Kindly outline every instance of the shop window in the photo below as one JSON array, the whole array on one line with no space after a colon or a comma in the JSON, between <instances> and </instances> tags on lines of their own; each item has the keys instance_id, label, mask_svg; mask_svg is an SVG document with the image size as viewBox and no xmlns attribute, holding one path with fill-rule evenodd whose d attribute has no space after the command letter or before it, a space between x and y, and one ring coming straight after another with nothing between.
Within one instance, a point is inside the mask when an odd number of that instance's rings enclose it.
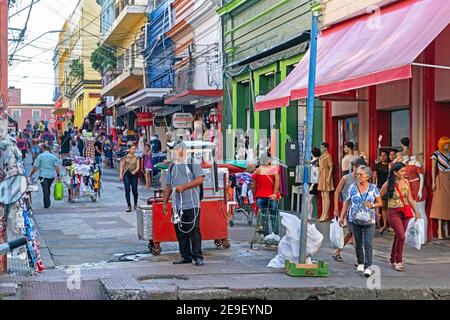
<instances>
[{"instance_id":1,"label":"shop window","mask_svg":"<svg viewBox=\"0 0 450 320\"><path fill-rule=\"evenodd\" d=\"M410 113L409 109L405 109L401 110L392 111L391 114L391 144L393 146L400 146L400 140L404 137L410 138Z\"/></svg>"}]
</instances>

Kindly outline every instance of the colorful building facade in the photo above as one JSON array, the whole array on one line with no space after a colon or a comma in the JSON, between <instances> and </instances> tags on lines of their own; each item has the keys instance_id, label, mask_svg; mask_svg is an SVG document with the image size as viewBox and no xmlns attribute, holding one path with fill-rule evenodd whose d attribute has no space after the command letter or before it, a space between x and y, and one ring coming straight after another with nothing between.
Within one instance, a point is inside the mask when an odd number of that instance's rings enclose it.
<instances>
[{"instance_id":1,"label":"colorful building facade","mask_svg":"<svg viewBox=\"0 0 450 320\"><path fill-rule=\"evenodd\" d=\"M265 147L270 146L271 155L285 161L290 160L288 193L290 197L295 180L292 176L296 170L296 165L301 163L304 135L306 109L304 103L293 102L285 108L257 112L253 107L258 98L268 93L289 75L302 58L309 45L309 31L311 24L311 1L302 1L284 0L276 3L270 0L250 1L227 0L218 11L222 21L223 71L224 76L223 113L224 144L229 149L225 151L225 158L249 159L257 157L262 149L260 142L265 141ZM314 124L314 145L319 146L323 135L322 127L323 119L322 104L317 100ZM239 151L236 144L245 145L244 139L249 139L252 150Z\"/></svg>"},{"instance_id":2,"label":"colorful building facade","mask_svg":"<svg viewBox=\"0 0 450 320\"><path fill-rule=\"evenodd\" d=\"M93 48L100 38L100 9L95 0L80 0L75 9L65 23L63 27L64 32L60 32L60 40L55 52L54 60L55 78L56 85L54 98L55 106L61 110L55 111L55 116L59 116L64 115L66 122L74 127L82 127L84 120L100 101L101 81L101 75L91 67L90 56Z\"/></svg>"},{"instance_id":3,"label":"colorful building facade","mask_svg":"<svg viewBox=\"0 0 450 320\"><path fill-rule=\"evenodd\" d=\"M412 76L408 79L397 80L358 89L354 91L354 101L327 101L326 126L327 138L330 142L335 163L340 163L342 156L343 141L351 139L349 134L355 138L360 150L368 153L370 160L370 165L374 167L380 149L399 148L401 138L408 137L411 142L411 154L417 156L422 161L425 168L425 185L431 191L431 155L437 148L437 143L440 137L450 135L450 131L448 126L450 115L450 90L448 86L450 79L450 71L434 66L450 66L450 24L419 54L412 67ZM379 10L396 9L400 1L365 1L365 5L360 1L347 1L347 6L339 11L336 7L338 1L327 1L324 8L324 20L327 28L339 27L339 23L344 23L350 18L367 14L372 14L376 24L376 15L381 14ZM355 129L353 133L348 131L348 123L353 123ZM432 201L431 196L427 201L428 210ZM407 1L406 5L413 5L413 1ZM382 135L381 143L376 139ZM433 230L430 226L430 235Z\"/></svg>"},{"instance_id":4,"label":"colorful building facade","mask_svg":"<svg viewBox=\"0 0 450 320\"><path fill-rule=\"evenodd\" d=\"M100 47L111 49L115 52L115 67L108 70L102 70L102 86L101 95L107 102L108 107L112 107L114 111L114 119L121 118L120 124L126 124L129 129L134 129L135 114L123 107L124 103L123 99L135 93L144 88L144 66L142 54L145 40L145 27L147 20L149 0L120 0L110 1L96 0L100 6L101 16L101 36Z\"/></svg>"}]
</instances>

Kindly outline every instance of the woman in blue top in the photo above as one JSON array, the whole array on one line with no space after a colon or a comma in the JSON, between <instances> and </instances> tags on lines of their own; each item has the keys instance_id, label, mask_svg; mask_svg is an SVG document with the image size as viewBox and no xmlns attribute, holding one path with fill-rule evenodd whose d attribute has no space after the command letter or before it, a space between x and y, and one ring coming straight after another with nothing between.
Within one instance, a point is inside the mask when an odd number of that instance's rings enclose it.
<instances>
[{"instance_id":1,"label":"woman in blue top","mask_svg":"<svg viewBox=\"0 0 450 320\"><path fill-rule=\"evenodd\" d=\"M372 264L372 245L375 228L376 217L375 208L382 206L382 201L376 185L369 183L372 173L370 167L366 166L361 166L357 169L356 178L356 183L352 184L348 190L347 197L343 205L341 212L340 221L343 221L344 215L347 214L347 220L353 233L355 241L355 247L358 264L357 271L362 272L368 277L374 274L370 268Z\"/></svg>"}]
</instances>

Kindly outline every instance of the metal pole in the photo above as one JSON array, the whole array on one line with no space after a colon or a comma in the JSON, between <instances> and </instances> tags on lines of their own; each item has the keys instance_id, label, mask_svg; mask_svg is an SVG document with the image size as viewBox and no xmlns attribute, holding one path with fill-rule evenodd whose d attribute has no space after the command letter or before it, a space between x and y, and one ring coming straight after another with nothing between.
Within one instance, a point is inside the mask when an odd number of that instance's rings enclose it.
<instances>
[{"instance_id":1,"label":"metal pole","mask_svg":"<svg viewBox=\"0 0 450 320\"><path fill-rule=\"evenodd\" d=\"M318 18L319 12L315 10L312 13L312 21L310 45L310 62L309 69L308 92L307 104L306 123L306 135L304 161L304 178L302 198L301 223L300 246L299 263L303 265L306 261L307 224L308 214L308 206L309 182L312 143L315 96L316 63L317 53Z\"/></svg>"}]
</instances>

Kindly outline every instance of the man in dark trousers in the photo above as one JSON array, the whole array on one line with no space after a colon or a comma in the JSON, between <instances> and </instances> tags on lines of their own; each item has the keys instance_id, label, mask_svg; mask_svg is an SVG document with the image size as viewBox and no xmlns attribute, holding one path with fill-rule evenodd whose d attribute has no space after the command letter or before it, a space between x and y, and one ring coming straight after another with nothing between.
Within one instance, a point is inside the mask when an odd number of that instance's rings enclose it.
<instances>
[{"instance_id":1,"label":"man in dark trousers","mask_svg":"<svg viewBox=\"0 0 450 320\"><path fill-rule=\"evenodd\" d=\"M166 179L166 185L163 203L163 214L168 215L167 204L173 191L174 193L172 203L173 210L172 215L176 214L180 217L181 222L174 224L177 237L179 244L181 259L173 263L176 264L190 264L194 259L196 266L203 266L204 264L201 247L200 218L200 189L205 175L199 163L187 158L187 153L185 144L179 141L174 147L173 151L175 162L169 167Z\"/></svg>"},{"instance_id":2,"label":"man in dark trousers","mask_svg":"<svg viewBox=\"0 0 450 320\"><path fill-rule=\"evenodd\" d=\"M43 144L43 148L44 152L42 153L35 159L33 168L30 174L30 179L35 172L39 170L39 175L43 192L43 196L44 208L49 208L51 204L50 196L51 190L51 186L55 178L54 173L56 170L58 181L60 178L60 172L58 164L59 162L58 158L51 153L50 152L50 148L47 144Z\"/></svg>"}]
</instances>

